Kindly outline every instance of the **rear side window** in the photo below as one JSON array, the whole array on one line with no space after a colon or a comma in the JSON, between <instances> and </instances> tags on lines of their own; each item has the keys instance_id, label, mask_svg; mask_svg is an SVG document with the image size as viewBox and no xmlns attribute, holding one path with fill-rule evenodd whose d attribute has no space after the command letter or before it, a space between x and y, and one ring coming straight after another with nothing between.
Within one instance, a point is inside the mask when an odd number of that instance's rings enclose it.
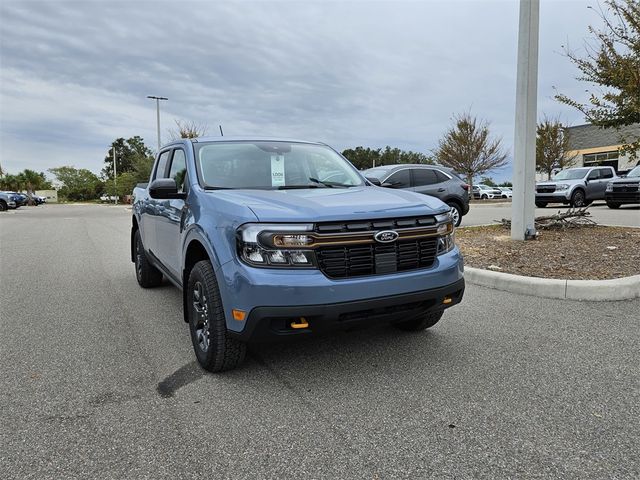
<instances>
[{"instance_id":1,"label":"rear side window","mask_svg":"<svg viewBox=\"0 0 640 480\"><path fill-rule=\"evenodd\" d=\"M171 152L169 151L162 152L159 158L155 176L154 178L167 178L167 166Z\"/></svg>"},{"instance_id":2,"label":"rear side window","mask_svg":"<svg viewBox=\"0 0 640 480\"><path fill-rule=\"evenodd\" d=\"M611 170L607 168L602 168L604 169L599 169L600 171L600 178L605 178L603 179L609 178L613 178L613 174Z\"/></svg>"},{"instance_id":3,"label":"rear side window","mask_svg":"<svg viewBox=\"0 0 640 480\"><path fill-rule=\"evenodd\" d=\"M410 169L405 169L397 172L393 174L387 179L385 183L389 183L395 188L406 188L410 187Z\"/></svg>"},{"instance_id":4,"label":"rear side window","mask_svg":"<svg viewBox=\"0 0 640 480\"><path fill-rule=\"evenodd\" d=\"M184 183L186 172L186 159L184 151L181 149L176 149L174 153L169 174L169 178L171 178L175 180L178 187L178 191L181 192L183 191Z\"/></svg>"},{"instance_id":5,"label":"rear side window","mask_svg":"<svg viewBox=\"0 0 640 480\"><path fill-rule=\"evenodd\" d=\"M434 170L428 169L414 169L413 172L414 185L417 186L431 185L434 184L439 183L439 181Z\"/></svg>"},{"instance_id":6,"label":"rear side window","mask_svg":"<svg viewBox=\"0 0 640 480\"><path fill-rule=\"evenodd\" d=\"M450 180L450 179L447 175L442 172L438 170L434 170L434 172L438 180L438 183L444 182Z\"/></svg>"}]
</instances>

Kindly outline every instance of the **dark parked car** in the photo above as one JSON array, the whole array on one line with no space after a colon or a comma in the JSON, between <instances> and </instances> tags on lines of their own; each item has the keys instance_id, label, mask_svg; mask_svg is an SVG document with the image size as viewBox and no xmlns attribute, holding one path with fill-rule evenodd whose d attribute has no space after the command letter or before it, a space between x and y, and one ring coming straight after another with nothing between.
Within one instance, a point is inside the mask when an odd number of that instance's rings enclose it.
<instances>
[{"instance_id":1,"label":"dark parked car","mask_svg":"<svg viewBox=\"0 0 640 480\"><path fill-rule=\"evenodd\" d=\"M605 196L606 202L609 208L616 209L625 204L640 204L640 164L628 173L626 177L612 180L606 185Z\"/></svg>"},{"instance_id":2,"label":"dark parked car","mask_svg":"<svg viewBox=\"0 0 640 480\"><path fill-rule=\"evenodd\" d=\"M455 225L459 227L463 216L469 212L469 185L459 178L453 170L442 166L411 164L403 164L401 165L387 165L366 170L362 173L371 181L384 187L408 190L438 198L450 206Z\"/></svg>"}]
</instances>

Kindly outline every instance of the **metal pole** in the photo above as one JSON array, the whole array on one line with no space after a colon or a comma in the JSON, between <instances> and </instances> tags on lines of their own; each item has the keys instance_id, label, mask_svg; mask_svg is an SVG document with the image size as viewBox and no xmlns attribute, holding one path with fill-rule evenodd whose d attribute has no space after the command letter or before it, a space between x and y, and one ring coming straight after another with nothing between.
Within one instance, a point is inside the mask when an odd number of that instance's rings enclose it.
<instances>
[{"instance_id":1,"label":"metal pole","mask_svg":"<svg viewBox=\"0 0 640 480\"><path fill-rule=\"evenodd\" d=\"M511 236L512 240L524 240L535 236L534 214L535 190L535 153L537 110L537 79L538 57L539 15L539 0L520 0L516 100L514 150Z\"/></svg>"},{"instance_id":2,"label":"metal pole","mask_svg":"<svg viewBox=\"0 0 640 480\"><path fill-rule=\"evenodd\" d=\"M158 152L160 151L161 145L160 123L159 102L159 98L156 98L157 116L157 134L158 148Z\"/></svg>"},{"instance_id":3,"label":"metal pole","mask_svg":"<svg viewBox=\"0 0 640 480\"><path fill-rule=\"evenodd\" d=\"M113 153L113 159L114 179L114 204L117 205L117 201L118 197L117 192L117 181L116 160L116 151L115 146L112 147Z\"/></svg>"},{"instance_id":4,"label":"metal pole","mask_svg":"<svg viewBox=\"0 0 640 480\"><path fill-rule=\"evenodd\" d=\"M157 137L158 153L159 153L161 146L160 121L160 119L159 104L160 100L168 100L168 98L164 97L153 96L149 95L147 98L156 100L157 120Z\"/></svg>"}]
</instances>

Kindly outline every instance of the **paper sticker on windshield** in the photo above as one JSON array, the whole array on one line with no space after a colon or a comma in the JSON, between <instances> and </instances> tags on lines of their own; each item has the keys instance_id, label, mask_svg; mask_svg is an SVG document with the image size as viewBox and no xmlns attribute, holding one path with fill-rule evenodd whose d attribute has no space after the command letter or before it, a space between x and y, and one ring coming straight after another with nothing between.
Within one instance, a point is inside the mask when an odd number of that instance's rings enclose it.
<instances>
[{"instance_id":1,"label":"paper sticker on windshield","mask_svg":"<svg viewBox=\"0 0 640 480\"><path fill-rule=\"evenodd\" d=\"M271 155L271 182L273 187L284 186L285 184L284 156L285 155Z\"/></svg>"}]
</instances>

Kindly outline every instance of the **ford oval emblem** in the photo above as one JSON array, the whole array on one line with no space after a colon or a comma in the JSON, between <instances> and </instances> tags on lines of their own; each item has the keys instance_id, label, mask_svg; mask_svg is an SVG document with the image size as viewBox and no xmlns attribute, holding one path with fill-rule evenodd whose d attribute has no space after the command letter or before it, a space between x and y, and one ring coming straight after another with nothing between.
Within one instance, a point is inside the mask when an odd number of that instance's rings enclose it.
<instances>
[{"instance_id":1,"label":"ford oval emblem","mask_svg":"<svg viewBox=\"0 0 640 480\"><path fill-rule=\"evenodd\" d=\"M396 240L399 236L399 235L396 231L390 230L384 230L386 231L382 231L375 233L374 238L377 242L382 243L390 243Z\"/></svg>"}]
</instances>

